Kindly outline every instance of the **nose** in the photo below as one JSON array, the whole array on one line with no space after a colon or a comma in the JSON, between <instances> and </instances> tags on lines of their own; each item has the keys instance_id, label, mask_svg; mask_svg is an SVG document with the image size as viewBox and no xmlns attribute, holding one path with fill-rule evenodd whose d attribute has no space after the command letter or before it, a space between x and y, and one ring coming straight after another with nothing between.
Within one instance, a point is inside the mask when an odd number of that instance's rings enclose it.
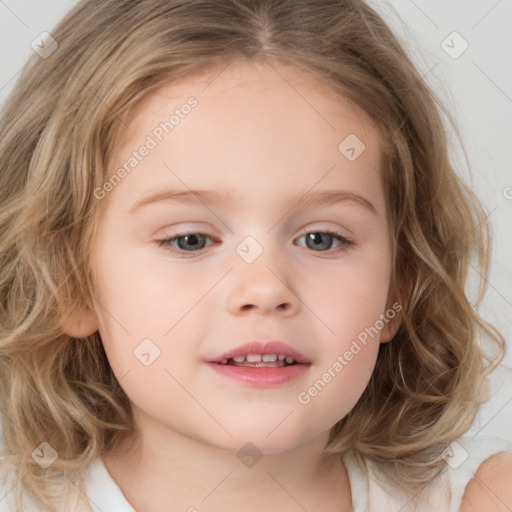
<instances>
[{"instance_id":1,"label":"nose","mask_svg":"<svg viewBox=\"0 0 512 512\"><path fill-rule=\"evenodd\" d=\"M281 315L292 316L300 310L300 301L293 287L290 268L287 272L283 271L284 262L279 263L276 258L264 257L262 256L252 263L247 263L243 261L238 262L230 277L231 288L228 299L228 309L235 315L245 314L254 311L263 315L278 311Z\"/></svg>"}]
</instances>

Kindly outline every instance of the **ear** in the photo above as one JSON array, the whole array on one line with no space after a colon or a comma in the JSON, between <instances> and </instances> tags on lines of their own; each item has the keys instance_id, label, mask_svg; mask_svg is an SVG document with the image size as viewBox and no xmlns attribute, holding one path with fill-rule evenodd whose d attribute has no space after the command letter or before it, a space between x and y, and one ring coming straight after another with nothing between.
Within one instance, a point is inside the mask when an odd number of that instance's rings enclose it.
<instances>
[{"instance_id":1,"label":"ear","mask_svg":"<svg viewBox=\"0 0 512 512\"><path fill-rule=\"evenodd\" d=\"M98 318L95 312L89 308L84 306L84 307L74 309L62 320L61 324L65 333L74 338L85 338L98 330L99 326Z\"/></svg>"},{"instance_id":2,"label":"ear","mask_svg":"<svg viewBox=\"0 0 512 512\"><path fill-rule=\"evenodd\" d=\"M386 343L392 340L396 334L400 326L402 318L402 304L396 300L393 296L392 299L387 301L386 310L384 314L384 326L380 333L380 337L379 339L380 343Z\"/></svg>"}]
</instances>

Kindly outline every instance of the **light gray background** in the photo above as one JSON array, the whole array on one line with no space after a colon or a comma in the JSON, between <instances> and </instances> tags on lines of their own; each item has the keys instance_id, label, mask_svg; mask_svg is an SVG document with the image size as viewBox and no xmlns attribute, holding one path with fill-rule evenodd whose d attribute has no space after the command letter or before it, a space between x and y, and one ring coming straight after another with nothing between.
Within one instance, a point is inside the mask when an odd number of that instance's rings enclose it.
<instances>
[{"instance_id":1,"label":"light gray background","mask_svg":"<svg viewBox=\"0 0 512 512\"><path fill-rule=\"evenodd\" d=\"M454 138L452 151L460 173L472 186L484 204L493 228L493 257L487 295L481 311L482 315L502 332L510 347L512 331L512 182L512 0L372 0L372 4L385 18L399 36L428 83L434 87L452 113L462 133L470 164L468 169ZM42 31L51 32L54 25L75 2L74 0L0 0L0 102L4 101L10 91L25 60L32 52L31 44ZM512 366L512 354L508 353L505 362ZM477 276L476 271L471 268L472 278ZM469 47L459 56L466 43ZM468 290L475 289L469 282Z\"/></svg>"}]
</instances>

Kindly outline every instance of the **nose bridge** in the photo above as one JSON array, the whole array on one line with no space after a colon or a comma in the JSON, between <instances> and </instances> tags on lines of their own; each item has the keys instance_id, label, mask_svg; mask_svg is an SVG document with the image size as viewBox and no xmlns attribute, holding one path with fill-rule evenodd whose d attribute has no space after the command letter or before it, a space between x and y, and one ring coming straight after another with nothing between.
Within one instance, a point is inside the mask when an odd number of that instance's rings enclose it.
<instances>
[{"instance_id":1,"label":"nose bridge","mask_svg":"<svg viewBox=\"0 0 512 512\"><path fill-rule=\"evenodd\" d=\"M296 307L298 300L293 291L286 260L283 256L283 247L274 246L273 238L265 235L264 240L260 241L261 236L248 235L236 246L235 250L238 256L229 297L229 306L232 311L239 311L250 306L266 312L278 308L289 310Z\"/></svg>"}]
</instances>

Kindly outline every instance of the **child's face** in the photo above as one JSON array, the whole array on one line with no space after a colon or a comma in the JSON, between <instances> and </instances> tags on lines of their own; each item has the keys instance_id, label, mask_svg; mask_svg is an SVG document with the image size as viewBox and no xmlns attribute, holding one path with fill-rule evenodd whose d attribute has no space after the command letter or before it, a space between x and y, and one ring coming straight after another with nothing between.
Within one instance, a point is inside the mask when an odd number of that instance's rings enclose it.
<instances>
[{"instance_id":1,"label":"child's face","mask_svg":"<svg viewBox=\"0 0 512 512\"><path fill-rule=\"evenodd\" d=\"M111 167L110 177L127 162L125 177L100 200L106 201L93 248L93 267L98 283L98 327L112 368L133 404L135 415L147 439L175 433L235 451L250 441L266 454L280 452L313 440L323 444L331 427L349 412L363 393L375 364L380 341L388 341L395 331L382 318L393 302L388 298L391 270L391 251L384 196L380 178L380 155L376 133L361 111L327 93L294 68L257 64L233 63L223 72L181 81L153 93L138 108ZM215 370L211 361L251 340L282 340L310 362L293 380L281 383L239 381ZM361 202L349 201L294 207L295 202L318 192L346 191L363 196L373 205L374 211ZM199 200L189 196L149 203L130 211L142 197L171 190L178 191L203 190L212 195ZM185 232L209 235L177 239L172 244L177 254L156 242ZM348 247L324 232L334 230L354 243ZM367 335L376 325L382 329L376 336ZM353 133L367 146L358 157L362 147Z\"/></svg>"}]
</instances>

